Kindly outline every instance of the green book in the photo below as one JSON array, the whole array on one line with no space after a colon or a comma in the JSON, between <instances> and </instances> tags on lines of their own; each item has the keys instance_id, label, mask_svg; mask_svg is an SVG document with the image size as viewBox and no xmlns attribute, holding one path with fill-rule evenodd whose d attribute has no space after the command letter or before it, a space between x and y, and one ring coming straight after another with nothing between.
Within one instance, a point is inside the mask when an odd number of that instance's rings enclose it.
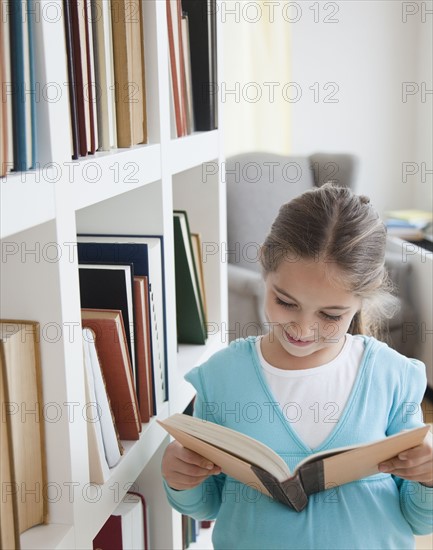
<instances>
[{"instance_id":1,"label":"green book","mask_svg":"<svg viewBox=\"0 0 433 550\"><path fill-rule=\"evenodd\" d=\"M178 343L201 344L206 344L207 332L203 304L200 290L197 267L195 263L191 239L187 214L185 211L174 211L174 235L176 302L177 325Z\"/></svg>"}]
</instances>

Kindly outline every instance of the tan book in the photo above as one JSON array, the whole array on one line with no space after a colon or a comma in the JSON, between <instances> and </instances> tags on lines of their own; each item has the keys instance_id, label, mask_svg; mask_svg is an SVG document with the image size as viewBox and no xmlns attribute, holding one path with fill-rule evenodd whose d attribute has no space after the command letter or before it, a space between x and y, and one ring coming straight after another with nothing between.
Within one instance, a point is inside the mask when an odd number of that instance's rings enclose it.
<instances>
[{"instance_id":1,"label":"tan book","mask_svg":"<svg viewBox=\"0 0 433 550\"><path fill-rule=\"evenodd\" d=\"M378 464L389 459L410 448L420 445L429 430L427 425L402 432L377 441L320 452L309 456L298 464L292 473L282 458L269 447L254 439L239 432L211 422L181 414L176 414L158 423L186 448L196 452L221 467L224 473L299 511L307 507L309 495L318 492L379 473Z\"/></svg>"},{"instance_id":2,"label":"tan book","mask_svg":"<svg viewBox=\"0 0 433 550\"><path fill-rule=\"evenodd\" d=\"M2 489L2 497L0 500L0 548L5 549L11 548L20 549L20 542L18 522L17 495L13 461L11 432L10 425L10 417L1 413L0 438L0 486ZM4 352L3 346L0 341L0 402L2 405L10 402L6 385L6 370Z\"/></svg>"},{"instance_id":3,"label":"tan book","mask_svg":"<svg viewBox=\"0 0 433 550\"><path fill-rule=\"evenodd\" d=\"M145 130L145 104L143 40L141 2L137 0L112 0L112 26L114 67L116 94L116 108L117 142L118 147L129 147L147 141Z\"/></svg>"},{"instance_id":4,"label":"tan book","mask_svg":"<svg viewBox=\"0 0 433 550\"><path fill-rule=\"evenodd\" d=\"M113 100L114 90L114 74L112 52L111 0L94 0L91 4L95 61L96 89L97 90L96 99L98 126L99 146L99 150L107 151L116 146L117 140L117 136L115 139L115 104Z\"/></svg>"},{"instance_id":5,"label":"tan book","mask_svg":"<svg viewBox=\"0 0 433 550\"><path fill-rule=\"evenodd\" d=\"M47 503L45 493L43 489L46 485L46 467L42 405L41 372L39 342L39 323L31 321L11 320L0 320L0 338L5 368L5 380L9 400L6 404L6 414L9 418L12 438L12 452L17 488L27 488L26 498L17 497L19 533L21 533L31 527L46 522L47 516Z\"/></svg>"},{"instance_id":6,"label":"tan book","mask_svg":"<svg viewBox=\"0 0 433 550\"><path fill-rule=\"evenodd\" d=\"M200 234L196 233L191 233L191 240L194 258L197 270L200 290L204 311L205 323L208 318L207 306L206 297L205 284L203 264L202 249L202 243Z\"/></svg>"}]
</instances>

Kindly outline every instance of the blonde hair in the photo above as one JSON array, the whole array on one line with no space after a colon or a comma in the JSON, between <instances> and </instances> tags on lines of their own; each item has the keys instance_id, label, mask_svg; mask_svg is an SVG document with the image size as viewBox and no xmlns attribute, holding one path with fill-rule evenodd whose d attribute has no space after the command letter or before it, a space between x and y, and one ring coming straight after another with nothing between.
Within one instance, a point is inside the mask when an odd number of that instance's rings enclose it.
<instances>
[{"instance_id":1,"label":"blonde hair","mask_svg":"<svg viewBox=\"0 0 433 550\"><path fill-rule=\"evenodd\" d=\"M348 188L338 186L332 182L306 192L282 206L261 249L260 259L264 276L277 270L282 260L295 261L302 259L312 259L334 265L340 274L337 283L362 299L362 308L353 318L348 331L352 334L366 334L382 337L383 319L393 316L399 303L392 293L392 287L385 265L386 227L366 196L356 195Z\"/></svg>"}]
</instances>

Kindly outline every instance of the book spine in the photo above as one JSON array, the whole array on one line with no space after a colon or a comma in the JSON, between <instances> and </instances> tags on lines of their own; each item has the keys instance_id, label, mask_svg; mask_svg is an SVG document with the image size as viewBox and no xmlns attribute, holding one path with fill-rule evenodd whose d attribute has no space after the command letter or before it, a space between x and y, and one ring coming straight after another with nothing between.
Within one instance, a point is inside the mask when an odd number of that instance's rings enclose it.
<instances>
[{"instance_id":1,"label":"book spine","mask_svg":"<svg viewBox=\"0 0 433 550\"><path fill-rule=\"evenodd\" d=\"M299 471L300 476L304 490L307 495L322 491L330 487L325 487L324 463L323 460L316 460L316 461L308 463L302 466Z\"/></svg>"},{"instance_id":2,"label":"book spine","mask_svg":"<svg viewBox=\"0 0 433 550\"><path fill-rule=\"evenodd\" d=\"M308 505L308 496L305 492L299 472L294 476L284 482L280 482L272 475L261 468L251 465L252 470L268 491L272 497L274 499L288 506L298 512L302 511Z\"/></svg>"},{"instance_id":3,"label":"book spine","mask_svg":"<svg viewBox=\"0 0 433 550\"><path fill-rule=\"evenodd\" d=\"M80 155L80 147L78 109L77 99L76 95L75 58L73 39L72 14L70 0L64 0L64 11L65 33L67 52L68 77L69 83L68 87L69 95L71 121L72 143L73 144L72 159L77 160Z\"/></svg>"}]
</instances>

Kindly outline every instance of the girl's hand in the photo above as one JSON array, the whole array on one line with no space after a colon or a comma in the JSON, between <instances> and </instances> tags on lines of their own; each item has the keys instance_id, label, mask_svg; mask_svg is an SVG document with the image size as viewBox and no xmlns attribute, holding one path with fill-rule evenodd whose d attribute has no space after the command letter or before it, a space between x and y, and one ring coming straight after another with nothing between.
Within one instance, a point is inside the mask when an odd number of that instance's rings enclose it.
<instances>
[{"instance_id":1,"label":"girl's hand","mask_svg":"<svg viewBox=\"0 0 433 550\"><path fill-rule=\"evenodd\" d=\"M401 453L397 456L380 464L378 469L382 472L389 473L407 480L417 481L429 487L433 487L433 452L432 433L428 432L422 444L407 450Z\"/></svg>"},{"instance_id":2,"label":"girl's hand","mask_svg":"<svg viewBox=\"0 0 433 550\"><path fill-rule=\"evenodd\" d=\"M205 458L198 454L185 448L177 441L173 441L166 448L162 461L162 474L170 487L179 490L191 489L199 485L211 475L218 475L221 471L221 469Z\"/></svg>"}]
</instances>

